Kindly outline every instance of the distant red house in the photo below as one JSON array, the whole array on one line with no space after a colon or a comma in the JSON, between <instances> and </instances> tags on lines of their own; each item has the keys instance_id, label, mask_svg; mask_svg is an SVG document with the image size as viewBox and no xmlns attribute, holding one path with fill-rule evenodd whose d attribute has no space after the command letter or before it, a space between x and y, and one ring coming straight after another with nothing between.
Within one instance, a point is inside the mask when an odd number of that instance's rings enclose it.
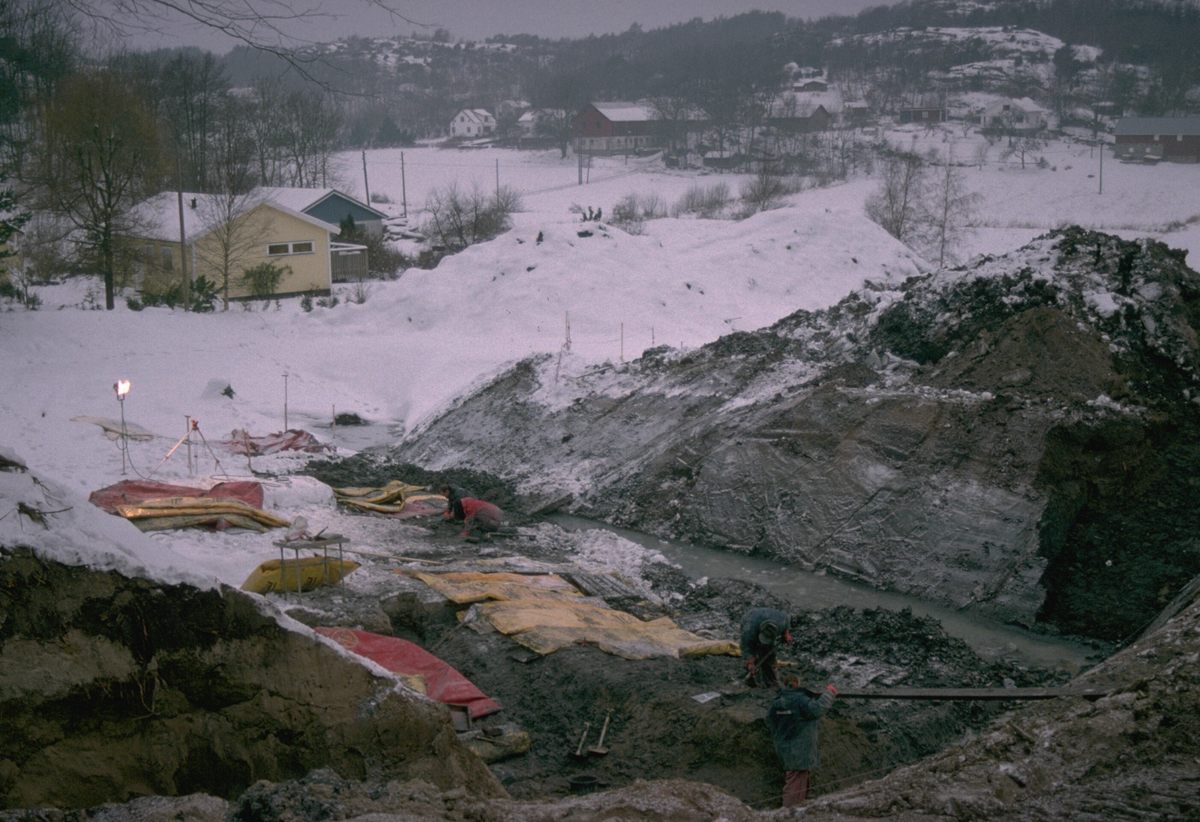
<instances>
[{"instance_id":1,"label":"distant red house","mask_svg":"<svg viewBox=\"0 0 1200 822\"><path fill-rule=\"evenodd\" d=\"M653 107L639 103L621 102L600 102L589 104L576 115L574 126L576 151L591 153L621 153L660 147L666 142L664 124L658 113Z\"/></svg>"},{"instance_id":2,"label":"distant red house","mask_svg":"<svg viewBox=\"0 0 1200 822\"><path fill-rule=\"evenodd\" d=\"M943 106L913 106L901 108L898 113L898 119L901 124L910 123L917 123L921 124L946 122L947 118L947 109Z\"/></svg>"},{"instance_id":3,"label":"distant red house","mask_svg":"<svg viewBox=\"0 0 1200 822\"><path fill-rule=\"evenodd\" d=\"M1124 118L1117 122L1114 132L1115 136L1114 155L1120 159L1148 161L1166 160L1180 162L1200 162L1200 116L1184 117L1138 117Z\"/></svg>"}]
</instances>

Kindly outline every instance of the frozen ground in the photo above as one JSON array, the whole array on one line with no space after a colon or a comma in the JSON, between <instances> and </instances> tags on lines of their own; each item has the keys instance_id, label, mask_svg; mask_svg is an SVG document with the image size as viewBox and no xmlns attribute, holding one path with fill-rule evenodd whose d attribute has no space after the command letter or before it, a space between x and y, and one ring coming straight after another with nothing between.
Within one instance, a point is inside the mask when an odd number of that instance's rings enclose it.
<instances>
[{"instance_id":1,"label":"frozen ground","mask_svg":"<svg viewBox=\"0 0 1200 822\"><path fill-rule=\"evenodd\" d=\"M45 509L86 506L86 494L129 475L198 483L287 467L285 458L246 460L220 444L234 428L261 434L303 427L347 452L412 430L468 389L533 351L562 352L565 372L599 361L635 358L650 345L698 346L733 330L759 328L796 310L826 307L868 279L904 278L926 265L862 215L862 202L876 184L866 179L795 195L788 206L739 222L686 219L652 220L641 237L580 222L573 205L605 209L628 193L657 193L669 206L691 185L728 182L735 193L743 177L659 171L649 160L596 159L582 187L574 159L560 160L556 152L405 150L405 186L411 214L432 188L456 179L461 186L507 184L521 191L525 207L508 234L447 259L432 271L411 269L395 282L372 284L364 304L349 302L304 313L296 301L240 307L224 314L198 315L161 309L79 310L86 301L79 284L44 289L42 311L0 314L0 444L55 488L56 502L36 496L40 490L5 484L0 505L0 542L32 540L39 528L16 510L18 500ZM1058 144L1046 147L1047 168L1000 163L996 148L982 168L964 168L969 185L983 195L977 227L963 253L1004 251L1054 226L1073 221L1129 236L1149 234L1190 250L1200 249L1200 166L1128 166L1106 160L1103 196L1086 145ZM269 535L188 531L146 536L112 517L99 540L89 516L70 551L84 558L122 548L147 567L171 568L238 585L256 564L277 555ZM304 512L314 529L333 524L337 515L323 489L281 482L268 487L269 504L286 517ZM401 205L399 150L369 153L370 187ZM73 421L79 415L119 420L121 413L155 437L131 442L126 473L118 446L94 423ZM948 145L956 131L917 131L892 134L921 148ZM189 417L199 423L192 473L179 442ZM373 423L368 429L329 428L334 413L354 412ZM360 193L359 155L345 155L344 188ZM121 409L111 387L118 378L131 379L134 388ZM977 156L968 139L955 137L955 156ZM382 539L368 530L352 536L369 549Z\"/></svg>"}]
</instances>

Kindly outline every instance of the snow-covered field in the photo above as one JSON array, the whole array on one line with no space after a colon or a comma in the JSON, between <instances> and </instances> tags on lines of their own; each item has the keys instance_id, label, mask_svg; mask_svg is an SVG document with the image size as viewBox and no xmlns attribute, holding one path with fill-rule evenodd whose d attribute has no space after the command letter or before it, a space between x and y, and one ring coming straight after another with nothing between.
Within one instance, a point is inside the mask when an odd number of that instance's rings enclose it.
<instances>
[{"instance_id":1,"label":"snow-covered field","mask_svg":"<svg viewBox=\"0 0 1200 822\"><path fill-rule=\"evenodd\" d=\"M398 281L372 284L363 304L349 301L304 313L296 300L202 316L159 308L131 312L121 300L114 312L79 310L84 296L78 284L44 289L42 310L0 313L0 447L49 485L40 487L21 474L0 471L0 544L36 543L64 557L109 556L120 566L150 568L238 585L257 563L278 555L270 534L175 532L147 535L87 504L87 493L122 479L122 453L95 423L72 420L79 416L125 419L154 433L154 439L130 442L128 475L197 485L280 466L287 458L256 459L252 466L219 445L236 427L258 436L285 428L303 428L347 450L416 430L423 420L517 359L536 352L562 353L565 375L599 361L631 359L653 345L696 347L731 331L761 327L797 310L831 305L865 280L903 279L926 264L863 216L862 203L877 183L861 180L794 195L787 206L740 222L688 219L650 220L641 236L582 222L572 206L611 208L623 195L656 193L669 207L692 185L726 182L736 195L743 176L661 171L651 160L596 159L581 186L575 161L552 152L461 151L405 149L403 183L399 149L368 153L369 188L393 201L384 207L399 214L405 195L413 218L430 191L451 181L488 190L498 181L522 194L523 206L508 234L447 259L432 271L410 269ZM1098 160L1081 144L1054 144L1044 149L1047 168L1001 162L996 148L980 167L964 167L967 184L983 198L962 255L1003 252L1061 224L1075 222L1129 236L1154 236L1200 255L1200 166L1126 166L1105 158L1103 195L1099 193ZM397 537L377 519L340 517L321 488L281 482L268 487L269 505L286 518L303 513L313 530L332 525L367 551ZM892 139L943 152L955 140L954 156L970 163L978 156L970 140L946 131L893 132ZM204 441L193 439L199 468L190 477L183 447L168 455L184 433L187 418L198 421ZM345 154L338 186L363 195L361 156ZM354 412L374 423L368 430L328 427L334 413ZM56 538L18 509L18 502L50 512ZM111 387L121 377L134 386L122 410Z\"/></svg>"}]
</instances>

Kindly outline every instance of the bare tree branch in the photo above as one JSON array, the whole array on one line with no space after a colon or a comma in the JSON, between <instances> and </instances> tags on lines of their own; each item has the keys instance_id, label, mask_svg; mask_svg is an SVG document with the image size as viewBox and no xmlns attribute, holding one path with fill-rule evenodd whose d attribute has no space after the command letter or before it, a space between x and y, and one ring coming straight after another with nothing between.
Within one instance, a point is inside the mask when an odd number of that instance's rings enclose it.
<instances>
[{"instance_id":1,"label":"bare tree branch","mask_svg":"<svg viewBox=\"0 0 1200 822\"><path fill-rule=\"evenodd\" d=\"M318 42L300 37L295 31L296 24L334 19L337 15L323 9L322 0L308 0L303 4L288 0L52 0L74 15L118 36L127 36L139 32L162 33L164 25L173 20L185 20L222 34L234 42L277 57L307 80L317 82L304 65L321 61L320 55L304 51L303 47ZM394 21L422 27L429 25L415 21L401 13L393 0L354 0L356 5L384 11Z\"/></svg>"}]
</instances>

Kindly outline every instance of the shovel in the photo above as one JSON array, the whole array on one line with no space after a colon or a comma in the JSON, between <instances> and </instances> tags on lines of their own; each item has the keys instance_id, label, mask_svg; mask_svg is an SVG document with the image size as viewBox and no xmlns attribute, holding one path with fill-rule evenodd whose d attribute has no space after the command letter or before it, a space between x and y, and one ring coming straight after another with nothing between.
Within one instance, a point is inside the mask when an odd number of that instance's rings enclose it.
<instances>
[{"instance_id":1,"label":"shovel","mask_svg":"<svg viewBox=\"0 0 1200 822\"><path fill-rule=\"evenodd\" d=\"M590 721L585 722L584 729L577 747L573 754L575 758L581 759L586 757L584 750L584 746L590 727Z\"/></svg>"},{"instance_id":2,"label":"shovel","mask_svg":"<svg viewBox=\"0 0 1200 822\"><path fill-rule=\"evenodd\" d=\"M596 744L588 748L588 754L599 756L603 756L610 752L608 748L604 746L604 741L611 716L611 709L606 715L598 741Z\"/></svg>"}]
</instances>

